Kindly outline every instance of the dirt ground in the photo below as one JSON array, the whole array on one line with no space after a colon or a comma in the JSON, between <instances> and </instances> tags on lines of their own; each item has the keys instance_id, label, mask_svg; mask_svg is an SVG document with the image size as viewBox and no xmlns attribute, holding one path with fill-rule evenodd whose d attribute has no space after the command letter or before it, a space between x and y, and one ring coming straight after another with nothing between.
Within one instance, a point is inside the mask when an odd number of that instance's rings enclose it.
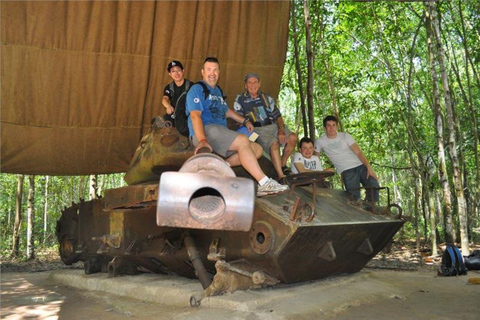
<instances>
[{"instance_id":1,"label":"dirt ground","mask_svg":"<svg viewBox=\"0 0 480 320\"><path fill-rule=\"evenodd\" d=\"M388 254L380 254L363 270L359 274L342 276L330 279L292 285L286 285L273 289L231 294L227 299L250 299L255 295L254 307L248 310L237 310L230 308L219 308L203 305L199 308L165 306L97 291L89 291L76 289L66 286L60 286L49 279L49 273L58 268L66 268L56 260L39 260L26 263L2 261L1 286L1 319L120 319L124 318L147 319L337 319L480 319L480 284L469 284L468 279L480 279L480 271L469 271L468 275L456 277L437 277L436 270L440 257L423 256L405 248L397 247ZM278 299L270 301L263 298L276 294ZM81 265L72 266L78 269Z\"/></svg>"}]
</instances>

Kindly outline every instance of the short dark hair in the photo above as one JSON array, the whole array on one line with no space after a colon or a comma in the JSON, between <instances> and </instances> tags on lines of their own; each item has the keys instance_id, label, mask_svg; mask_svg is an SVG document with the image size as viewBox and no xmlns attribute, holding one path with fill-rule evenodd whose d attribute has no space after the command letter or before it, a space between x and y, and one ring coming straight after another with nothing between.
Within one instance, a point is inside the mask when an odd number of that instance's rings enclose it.
<instances>
[{"instance_id":1,"label":"short dark hair","mask_svg":"<svg viewBox=\"0 0 480 320\"><path fill-rule=\"evenodd\" d=\"M207 57L204 61L204 65L207 62L211 62L219 64L219 60L215 57Z\"/></svg>"},{"instance_id":2,"label":"short dark hair","mask_svg":"<svg viewBox=\"0 0 480 320\"><path fill-rule=\"evenodd\" d=\"M301 148L303 143L312 143L313 146L314 144L314 143L313 139L312 139L308 137L303 137L299 142L299 148Z\"/></svg>"},{"instance_id":3,"label":"short dark hair","mask_svg":"<svg viewBox=\"0 0 480 320\"><path fill-rule=\"evenodd\" d=\"M337 124L338 124L338 120L335 116L331 115L327 116L323 119L323 125L325 128L328 121L333 121Z\"/></svg>"}]
</instances>

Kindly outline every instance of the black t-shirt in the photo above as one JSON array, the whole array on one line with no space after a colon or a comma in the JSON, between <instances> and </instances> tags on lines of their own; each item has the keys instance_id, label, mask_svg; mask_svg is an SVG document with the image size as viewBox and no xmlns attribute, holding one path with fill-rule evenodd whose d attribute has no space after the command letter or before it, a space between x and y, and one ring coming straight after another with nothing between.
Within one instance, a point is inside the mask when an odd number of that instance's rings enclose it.
<instances>
[{"instance_id":1,"label":"black t-shirt","mask_svg":"<svg viewBox=\"0 0 480 320\"><path fill-rule=\"evenodd\" d=\"M174 82L170 83L165 87L164 92L164 96L168 96L170 100L170 104L175 108L179 97L185 90L187 79L183 79L185 80L181 86L177 86ZM171 89L173 83L173 93Z\"/></svg>"}]
</instances>

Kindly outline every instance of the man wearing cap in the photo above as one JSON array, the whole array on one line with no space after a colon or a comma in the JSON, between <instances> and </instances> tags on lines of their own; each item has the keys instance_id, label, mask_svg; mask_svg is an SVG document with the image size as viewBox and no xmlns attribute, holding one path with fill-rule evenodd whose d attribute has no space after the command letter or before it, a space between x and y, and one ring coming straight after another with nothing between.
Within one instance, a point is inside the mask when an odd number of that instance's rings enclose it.
<instances>
[{"instance_id":1,"label":"man wearing cap","mask_svg":"<svg viewBox=\"0 0 480 320\"><path fill-rule=\"evenodd\" d=\"M166 86L164 90L164 95L162 99L162 105L166 108L166 113L163 119L169 121L181 131L182 129L182 125L179 121L185 121L184 127L185 132L187 132L186 121L186 116L175 111L179 103L185 103L185 96L187 92L192 84L192 82L184 78L184 69L182 63L179 61L175 60L168 63L167 70L169 75L173 81Z\"/></svg>"},{"instance_id":2,"label":"man wearing cap","mask_svg":"<svg viewBox=\"0 0 480 320\"><path fill-rule=\"evenodd\" d=\"M289 130L285 125L281 114L277 107L273 98L265 94L260 91L261 84L259 75L254 73L249 73L244 77L245 87L245 92L237 96L234 105L234 110L241 115L249 119L253 124L256 132L259 136L256 141L261 145L264 150L270 154L272 162L277 172L279 181L285 180L285 175L290 172L286 166L287 161L292 154L297 141L297 135ZM283 156L280 153L280 146L284 146Z\"/></svg>"},{"instance_id":3,"label":"man wearing cap","mask_svg":"<svg viewBox=\"0 0 480 320\"><path fill-rule=\"evenodd\" d=\"M219 60L214 57L207 57L204 62L201 72L203 80L192 86L187 95L187 105L186 110L191 140L196 147L195 152L203 148L207 148L226 158L227 162L231 167L241 165L258 181L257 195L263 195L281 192L288 190L288 186L280 184L276 181L266 176L259 164L257 159L262 156L262 148L257 144L250 141L247 136L227 128L227 117L245 125L249 131L253 132L253 126L246 117L241 116L229 108L220 89L217 85L220 72Z\"/></svg>"}]
</instances>

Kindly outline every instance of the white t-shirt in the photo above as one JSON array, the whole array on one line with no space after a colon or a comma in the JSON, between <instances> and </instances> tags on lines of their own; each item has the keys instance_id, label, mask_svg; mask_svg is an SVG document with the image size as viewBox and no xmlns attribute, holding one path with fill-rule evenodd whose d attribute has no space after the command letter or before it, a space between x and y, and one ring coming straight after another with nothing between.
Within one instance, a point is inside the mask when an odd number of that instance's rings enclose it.
<instances>
[{"instance_id":1,"label":"white t-shirt","mask_svg":"<svg viewBox=\"0 0 480 320\"><path fill-rule=\"evenodd\" d=\"M324 135L315 141L315 152L324 152L336 168L338 174L340 174L344 171L350 169L360 166L362 163L354 152L349 147L356 142L354 140L349 133L338 132L336 138L331 139Z\"/></svg>"},{"instance_id":2,"label":"white t-shirt","mask_svg":"<svg viewBox=\"0 0 480 320\"><path fill-rule=\"evenodd\" d=\"M295 166L295 163L301 163L304 165L305 169L319 171L323 171L323 167L322 167L320 158L316 155L312 155L310 159L305 158L301 153L298 152L293 155L291 160L292 164L291 167L292 173L296 174L300 173Z\"/></svg>"}]
</instances>

